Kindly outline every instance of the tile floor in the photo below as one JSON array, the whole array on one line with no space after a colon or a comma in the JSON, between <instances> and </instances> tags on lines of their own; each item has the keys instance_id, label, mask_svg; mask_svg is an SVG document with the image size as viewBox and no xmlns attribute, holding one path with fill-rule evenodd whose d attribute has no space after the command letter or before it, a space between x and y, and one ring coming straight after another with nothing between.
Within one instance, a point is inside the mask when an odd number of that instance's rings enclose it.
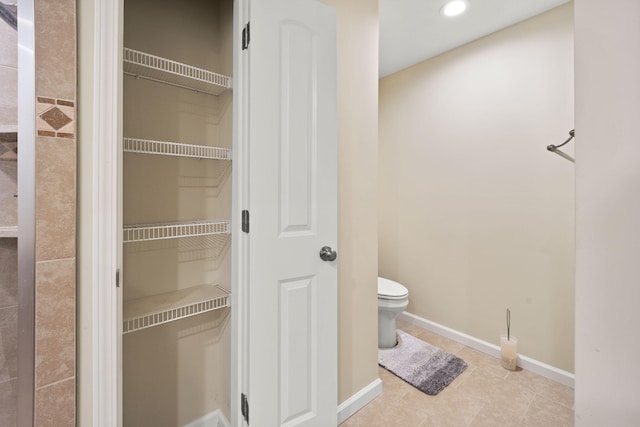
<instances>
[{"instance_id":1,"label":"tile floor","mask_svg":"<svg viewBox=\"0 0 640 427\"><path fill-rule=\"evenodd\" d=\"M379 366L379 375L383 382L383 393L343 423L342 427L513 427L564 427L573 426L573 410L574 398L572 389L525 370L510 372L501 367L498 359L413 325L399 321L397 326L402 330L458 356L467 362L468 368L437 396L426 395Z\"/></svg>"}]
</instances>

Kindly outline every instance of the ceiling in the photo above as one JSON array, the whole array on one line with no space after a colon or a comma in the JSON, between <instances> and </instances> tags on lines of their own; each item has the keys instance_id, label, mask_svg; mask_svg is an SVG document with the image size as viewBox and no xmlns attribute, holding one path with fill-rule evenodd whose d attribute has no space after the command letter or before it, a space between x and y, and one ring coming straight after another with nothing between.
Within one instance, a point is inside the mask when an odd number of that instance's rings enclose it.
<instances>
[{"instance_id":1,"label":"ceiling","mask_svg":"<svg viewBox=\"0 0 640 427\"><path fill-rule=\"evenodd\" d=\"M380 0L380 62L379 67L380 77L383 77L469 42L502 29L568 2L570 0L469 0L469 6L463 14L455 17L446 17L440 14L440 9L448 0Z\"/></svg>"}]
</instances>

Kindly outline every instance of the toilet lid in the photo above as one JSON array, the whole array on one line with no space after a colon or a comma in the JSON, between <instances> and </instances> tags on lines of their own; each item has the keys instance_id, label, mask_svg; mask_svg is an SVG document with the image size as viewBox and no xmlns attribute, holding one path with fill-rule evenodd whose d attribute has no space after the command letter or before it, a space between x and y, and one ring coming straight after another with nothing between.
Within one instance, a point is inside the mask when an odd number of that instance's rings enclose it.
<instances>
[{"instance_id":1,"label":"toilet lid","mask_svg":"<svg viewBox=\"0 0 640 427\"><path fill-rule=\"evenodd\" d=\"M378 280L378 298L394 299L405 298L408 294L408 289L402 285L394 281L385 278L379 277Z\"/></svg>"}]
</instances>

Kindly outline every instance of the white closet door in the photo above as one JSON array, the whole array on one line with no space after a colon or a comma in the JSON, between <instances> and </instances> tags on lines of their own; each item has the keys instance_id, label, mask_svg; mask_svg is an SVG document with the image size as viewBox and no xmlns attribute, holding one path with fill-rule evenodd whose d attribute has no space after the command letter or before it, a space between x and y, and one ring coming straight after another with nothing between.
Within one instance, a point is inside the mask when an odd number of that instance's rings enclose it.
<instances>
[{"instance_id":1,"label":"white closet door","mask_svg":"<svg viewBox=\"0 0 640 427\"><path fill-rule=\"evenodd\" d=\"M247 396L249 404L250 426L335 426L337 422L337 261L323 261L318 254L325 245L337 251L337 153L336 70L336 44L335 13L331 8L315 0L250 0L250 44L247 52L249 67L249 202L250 218L249 249L249 386Z\"/></svg>"}]
</instances>

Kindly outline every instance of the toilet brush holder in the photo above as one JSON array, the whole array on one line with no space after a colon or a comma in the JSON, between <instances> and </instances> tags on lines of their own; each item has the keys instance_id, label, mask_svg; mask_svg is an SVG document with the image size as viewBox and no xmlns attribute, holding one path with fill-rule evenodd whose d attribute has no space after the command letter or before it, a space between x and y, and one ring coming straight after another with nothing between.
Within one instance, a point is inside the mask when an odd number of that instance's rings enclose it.
<instances>
[{"instance_id":1,"label":"toilet brush holder","mask_svg":"<svg viewBox=\"0 0 640 427\"><path fill-rule=\"evenodd\" d=\"M513 336L509 336L506 334L502 334L500 337L501 359L501 363L502 367L506 369L511 371L515 371L517 367L517 338Z\"/></svg>"}]
</instances>

